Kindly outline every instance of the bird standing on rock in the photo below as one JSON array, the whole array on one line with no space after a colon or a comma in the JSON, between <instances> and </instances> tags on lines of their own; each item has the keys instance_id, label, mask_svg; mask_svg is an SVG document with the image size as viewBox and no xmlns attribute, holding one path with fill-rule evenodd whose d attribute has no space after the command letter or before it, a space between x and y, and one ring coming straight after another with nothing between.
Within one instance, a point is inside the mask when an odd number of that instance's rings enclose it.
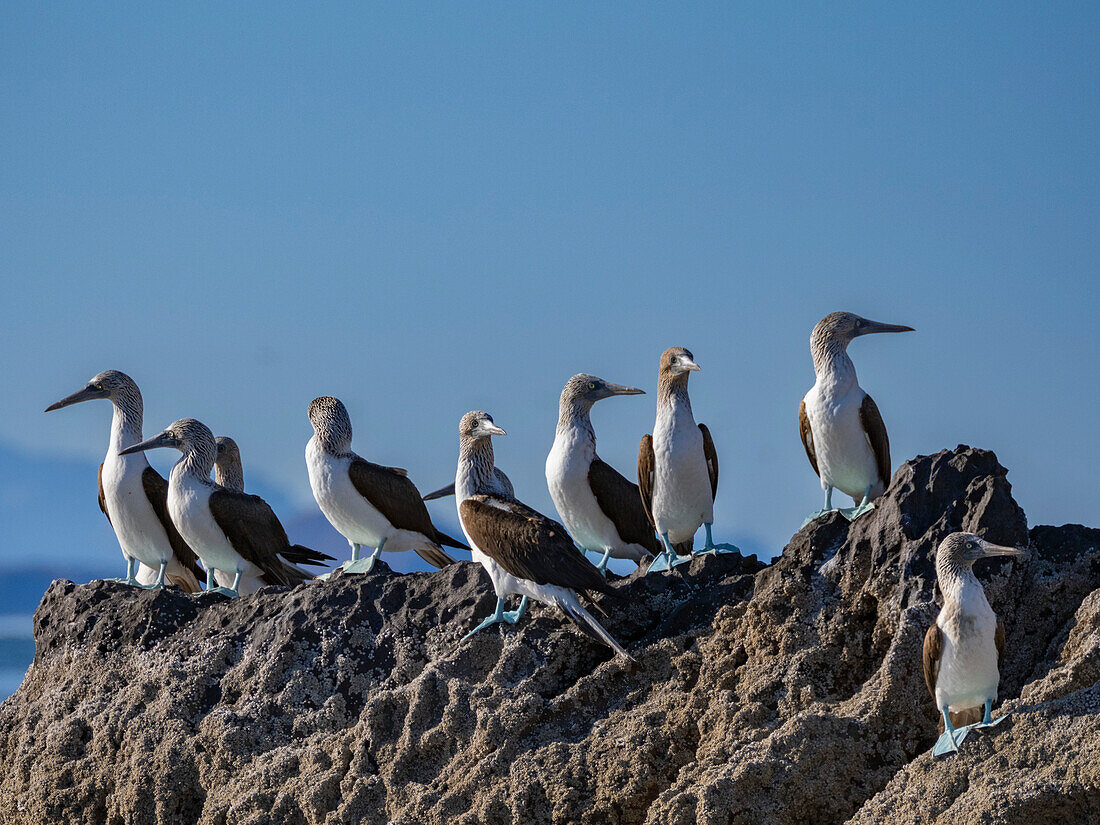
<instances>
[{"instance_id":1,"label":"bird standing on rock","mask_svg":"<svg viewBox=\"0 0 1100 825\"><path fill-rule=\"evenodd\" d=\"M999 666L1005 644L1005 628L990 606L982 585L973 572L973 562L985 558L1022 555L1021 549L992 544L976 534L957 532L946 537L939 546L936 557L937 578L944 602L936 621L926 633L923 650L924 679L942 717L942 733L933 750L935 756L957 751L969 731L998 725L1006 716L991 720L991 711L998 694Z\"/></svg>"},{"instance_id":2,"label":"bird standing on rock","mask_svg":"<svg viewBox=\"0 0 1100 825\"><path fill-rule=\"evenodd\" d=\"M638 471L640 493L650 520L662 542L664 550L650 566L647 572L662 571L691 560L693 537L701 525L706 528L706 542L702 553L739 552L732 544L715 544L712 537L713 507L717 489L719 473L716 449L708 428L694 420L688 392L688 374L700 370L691 352L681 347L671 347L660 358L656 418L653 434L644 436L639 448Z\"/></svg>"},{"instance_id":3,"label":"bird standing on rock","mask_svg":"<svg viewBox=\"0 0 1100 825\"><path fill-rule=\"evenodd\" d=\"M412 550L435 567L440 568L455 562L440 545L469 549L465 544L444 534L435 528L419 492L403 469L386 467L366 461L351 450L352 430L350 417L344 404L337 398L326 396L313 399L307 411L315 432L307 444L305 454L311 488L321 511L336 530L347 539L352 549L352 558L341 567L345 573L369 573L382 551L401 552ZM362 560L358 554L363 544L375 548L368 558Z\"/></svg>"},{"instance_id":4,"label":"bird standing on rock","mask_svg":"<svg viewBox=\"0 0 1100 825\"><path fill-rule=\"evenodd\" d=\"M155 448L177 448L182 454L169 475L168 509L175 526L200 557L207 571L207 590L230 596L252 593L266 585L297 585L312 577L286 560L294 559L313 564L329 560L330 556L290 543L281 524L269 506L260 497L227 490L210 479L217 455L217 445L210 429L196 419L182 419L175 422L158 435L122 450L119 455L128 455Z\"/></svg>"},{"instance_id":5,"label":"bird standing on rock","mask_svg":"<svg viewBox=\"0 0 1100 825\"><path fill-rule=\"evenodd\" d=\"M143 587L162 587L166 581L192 593L200 591L199 581L203 574L194 551L180 535L168 513L168 483L149 463L144 455L125 456L120 451L142 440L143 400L137 384L126 374L116 370L107 370L96 375L83 388L46 408L48 412L93 399L109 399L114 407L108 451L98 473L99 506L113 528L127 563L126 584Z\"/></svg>"},{"instance_id":6,"label":"bird standing on rock","mask_svg":"<svg viewBox=\"0 0 1100 825\"><path fill-rule=\"evenodd\" d=\"M597 569L605 573L609 558L629 559L638 564L662 552L640 496L639 488L620 474L596 454L596 439L590 415L593 403L612 396L645 394L643 390L611 383L592 375L578 373L564 385L559 402L559 414L553 446L546 459L545 473L550 494L563 523L578 546L584 550L603 554Z\"/></svg>"},{"instance_id":7,"label":"bird standing on rock","mask_svg":"<svg viewBox=\"0 0 1100 825\"><path fill-rule=\"evenodd\" d=\"M852 497L857 507L840 511L851 521L873 508L873 500L883 493L891 477L889 442L885 426L875 402L858 384L854 365L847 353L847 346L855 338L866 334L913 331L912 327L871 321L849 312L835 312L820 320L813 330L810 342L816 379L815 383L799 405L800 434L807 456L825 491L825 508L807 518L803 526L814 518L832 511L832 493L835 488Z\"/></svg>"}]
</instances>

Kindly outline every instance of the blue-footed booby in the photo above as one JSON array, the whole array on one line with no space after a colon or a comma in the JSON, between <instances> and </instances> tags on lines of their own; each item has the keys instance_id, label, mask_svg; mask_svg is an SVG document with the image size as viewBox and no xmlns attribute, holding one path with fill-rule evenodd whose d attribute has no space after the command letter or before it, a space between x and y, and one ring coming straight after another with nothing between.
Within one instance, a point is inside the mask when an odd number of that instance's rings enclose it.
<instances>
[{"instance_id":1,"label":"blue-footed booby","mask_svg":"<svg viewBox=\"0 0 1100 825\"><path fill-rule=\"evenodd\" d=\"M990 713L998 695L999 667L1005 643L1005 627L990 606L982 585L973 573L973 563L981 558L1022 555L1021 549L991 544L975 534L958 532L949 535L939 545L936 558L937 579L944 601L935 623L929 629L924 639L923 658L925 681L941 715L941 734L933 750L935 756L956 751L970 730L989 727L1003 722L1004 715L993 721Z\"/></svg>"},{"instance_id":2,"label":"blue-footed booby","mask_svg":"<svg viewBox=\"0 0 1100 825\"><path fill-rule=\"evenodd\" d=\"M290 543L281 524L267 503L257 496L231 491L217 485L210 477L218 453L213 433L203 424L195 419L182 419L175 422L158 435L122 450L120 455L128 455L154 448L168 447L180 450L182 454L170 473L168 491L168 511L179 532L195 550L207 570L207 590L231 596L251 593L266 585L297 585L312 577L284 559L294 558L316 564L333 557Z\"/></svg>"},{"instance_id":3,"label":"blue-footed booby","mask_svg":"<svg viewBox=\"0 0 1100 825\"><path fill-rule=\"evenodd\" d=\"M234 440L227 436L219 436L215 439L217 450L214 468L214 479L216 484L228 490L235 492L244 492L244 482L243 467L238 446Z\"/></svg>"},{"instance_id":4,"label":"blue-footed booby","mask_svg":"<svg viewBox=\"0 0 1100 825\"><path fill-rule=\"evenodd\" d=\"M618 654L628 659L632 658L581 604L578 591L591 598L591 590L617 596L596 567L577 551L563 526L516 500L493 494L464 495L456 483L459 516L463 531L470 544L472 557L483 565L492 581L497 598L495 611L466 635L464 639L493 624L503 621L514 622L521 618L528 598L559 607L582 632L608 645ZM504 614L504 600L511 594L522 595L521 607L513 614Z\"/></svg>"},{"instance_id":5,"label":"blue-footed booby","mask_svg":"<svg viewBox=\"0 0 1100 825\"><path fill-rule=\"evenodd\" d=\"M343 403L334 397L315 397L307 413L315 431L306 446L305 456L312 491L320 509L331 524L352 546L352 559L341 567L345 572L360 573L369 572L382 551L401 552L412 550L435 567L441 568L455 561L443 549L442 544L467 550L467 546L435 528L419 492L404 470L372 464L351 451L352 429L349 415ZM361 559L359 553L362 545L375 548L369 557Z\"/></svg>"},{"instance_id":6,"label":"blue-footed booby","mask_svg":"<svg viewBox=\"0 0 1100 825\"><path fill-rule=\"evenodd\" d=\"M108 399L114 407L108 450L98 472L99 506L113 528L127 564L125 583L137 586L162 586L166 580L188 592L199 592L202 572L194 552L180 535L167 513L168 483L148 462L144 455L121 456L119 451L142 440L143 401L139 388L129 376L117 370L108 370L95 376L83 388L46 408L48 412L92 399Z\"/></svg>"},{"instance_id":7,"label":"blue-footed booby","mask_svg":"<svg viewBox=\"0 0 1100 825\"><path fill-rule=\"evenodd\" d=\"M644 436L640 444L638 464L639 487L646 512L662 542L664 550L650 566L648 572L666 570L690 560L694 535L700 526L705 526L706 538L703 553L738 552L733 544L715 544L712 537L713 511L719 476L717 453L709 429L694 419L688 392L689 373L700 369L691 352L682 347L670 347L660 358L656 417L653 434Z\"/></svg>"},{"instance_id":8,"label":"blue-footed booby","mask_svg":"<svg viewBox=\"0 0 1100 825\"><path fill-rule=\"evenodd\" d=\"M613 396L645 394L643 390L611 383L592 375L578 373L565 384L559 400L559 413L554 442L545 464L545 473L550 494L565 527L579 547L603 555L597 567L604 575L609 558L629 559L639 564L662 551L643 504L639 489L598 456L590 412L594 402Z\"/></svg>"},{"instance_id":9,"label":"blue-footed booby","mask_svg":"<svg viewBox=\"0 0 1100 825\"><path fill-rule=\"evenodd\" d=\"M802 400L799 409L800 432L807 456L825 491L825 508L813 514L803 524L832 510L831 498L834 487L852 497L857 507L840 511L851 520L873 508L873 500L884 492L892 473L887 432L876 404L858 384L854 365L847 353L847 346L856 337L872 333L913 331L912 327L874 322L849 312L834 312L822 319L813 329L810 344L816 378L815 384Z\"/></svg>"}]
</instances>

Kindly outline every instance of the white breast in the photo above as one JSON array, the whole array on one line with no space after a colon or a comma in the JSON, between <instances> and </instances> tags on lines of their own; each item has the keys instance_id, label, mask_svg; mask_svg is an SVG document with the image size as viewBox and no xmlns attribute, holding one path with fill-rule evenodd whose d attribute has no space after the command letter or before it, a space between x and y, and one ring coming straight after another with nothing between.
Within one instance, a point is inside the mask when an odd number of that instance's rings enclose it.
<instances>
[{"instance_id":1,"label":"white breast","mask_svg":"<svg viewBox=\"0 0 1100 825\"><path fill-rule=\"evenodd\" d=\"M111 523L123 553L156 571L161 563L169 561L173 554L167 534L146 495L142 479L143 472L149 466L144 454L120 456L112 449L105 458L102 476L103 491Z\"/></svg>"},{"instance_id":2,"label":"white breast","mask_svg":"<svg viewBox=\"0 0 1100 825\"><path fill-rule=\"evenodd\" d=\"M237 554L212 515L209 504L210 496L214 489L210 483L174 468L169 482L168 505L170 517L182 536L192 548L206 567L230 574L240 571L244 574L259 574L257 568Z\"/></svg>"},{"instance_id":3,"label":"white breast","mask_svg":"<svg viewBox=\"0 0 1100 825\"><path fill-rule=\"evenodd\" d=\"M953 712L981 706L987 701L996 702L999 676L995 638L997 619L985 596L980 584L975 581L965 586L958 602L942 610L936 622L941 631L943 642L940 666L936 684L937 707L948 706Z\"/></svg>"},{"instance_id":4,"label":"white breast","mask_svg":"<svg viewBox=\"0 0 1100 825\"><path fill-rule=\"evenodd\" d=\"M691 539L702 524L713 522L713 499L703 446L702 434L689 411L675 403L671 409L662 411L657 418L653 435L654 465L653 500L652 508L658 534L668 533L670 541L675 544Z\"/></svg>"},{"instance_id":5,"label":"white breast","mask_svg":"<svg viewBox=\"0 0 1100 825\"><path fill-rule=\"evenodd\" d=\"M614 525L601 509L590 486L588 475L595 452L588 438L571 429L567 433L558 432L546 462L545 471L549 492L563 523L575 542L587 549L602 551L624 545Z\"/></svg>"},{"instance_id":6,"label":"white breast","mask_svg":"<svg viewBox=\"0 0 1100 825\"><path fill-rule=\"evenodd\" d=\"M881 492L876 459L860 418L860 409L866 394L855 382L842 390L835 390L818 381L805 398L806 412L810 423L815 453L822 486L832 486L858 501L862 500L868 486L872 486L872 495Z\"/></svg>"},{"instance_id":7,"label":"white breast","mask_svg":"<svg viewBox=\"0 0 1100 825\"><path fill-rule=\"evenodd\" d=\"M336 530L351 542L376 549L384 542L384 552L400 552L436 545L420 533L397 529L356 489L350 478L348 471L352 460L352 456L333 456L320 448L315 438L311 438L306 449L306 461L312 491L321 511Z\"/></svg>"}]
</instances>

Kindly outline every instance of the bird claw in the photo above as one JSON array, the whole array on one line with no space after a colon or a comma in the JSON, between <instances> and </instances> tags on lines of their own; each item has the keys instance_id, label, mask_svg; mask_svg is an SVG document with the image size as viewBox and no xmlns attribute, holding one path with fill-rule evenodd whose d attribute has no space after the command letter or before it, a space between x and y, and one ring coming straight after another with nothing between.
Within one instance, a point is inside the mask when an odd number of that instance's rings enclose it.
<instances>
[{"instance_id":1,"label":"bird claw","mask_svg":"<svg viewBox=\"0 0 1100 825\"><path fill-rule=\"evenodd\" d=\"M969 726L974 729L983 729L997 726L1007 718L1011 713L1004 713L999 717L988 722L983 721Z\"/></svg>"},{"instance_id":2,"label":"bird claw","mask_svg":"<svg viewBox=\"0 0 1100 825\"><path fill-rule=\"evenodd\" d=\"M478 632L492 625L506 620L506 614L497 615L495 612L484 620L473 629L463 636L461 642L465 641Z\"/></svg>"}]
</instances>

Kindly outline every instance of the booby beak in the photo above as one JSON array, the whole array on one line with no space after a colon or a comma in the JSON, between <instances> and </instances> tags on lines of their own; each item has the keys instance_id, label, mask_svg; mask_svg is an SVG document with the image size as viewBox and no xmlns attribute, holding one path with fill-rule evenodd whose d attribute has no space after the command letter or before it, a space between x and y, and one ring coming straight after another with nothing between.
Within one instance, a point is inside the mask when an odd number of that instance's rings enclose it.
<instances>
[{"instance_id":1,"label":"booby beak","mask_svg":"<svg viewBox=\"0 0 1100 825\"><path fill-rule=\"evenodd\" d=\"M678 363L680 367L687 371L700 371L701 367L697 363L690 359L682 356Z\"/></svg>"},{"instance_id":2,"label":"booby beak","mask_svg":"<svg viewBox=\"0 0 1100 825\"><path fill-rule=\"evenodd\" d=\"M1010 556L1021 556L1025 551L1019 548L997 545L983 540L981 542L981 548L983 555L987 557Z\"/></svg>"},{"instance_id":3,"label":"booby beak","mask_svg":"<svg viewBox=\"0 0 1100 825\"><path fill-rule=\"evenodd\" d=\"M149 449L165 447L179 447L179 441L176 437L166 432L162 432L156 436L150 438L119 451L118 455L122 456L145 451Z\"/></svg>"},{"instance_id":4,"label":"booby beak","mask_svg":"<svg viewBox=\"0 0 1100 825\"><path fill-rule=\"evenodd\" d=\"M44 412L54 411L75 404L90 400L108 398L110 393L106 390L94 387L90 383L80 390L47 407Z\"/></svg>"},{"instance_id":5,"label":"booby beak","mask_svg":"<svg viewBox=\"0 0 1100 825\"><path fill-rule=\"evenodd\" d=\"M489 435L507 435L505 430L494 424L487 423L482 426L482 431Z\"/></svg>"},{"instance_id":6,"label":"booby beak","mask_svg":"<svg viewBox=\"0 0 1100 825\"><path fill-rule=\"evenodd\" d=\"M864 327L856 332L859 335L878 333L895 333L911 331L916 331L912 327L904 325L889 324L871 321L865 321Z\"/></svg>"},{"instance_id":7,"label":"booby beak","mask_svg":"<svg viewBox=\"0 0 1100 825\"><path fill-rule=\"evenodd\" d=\"M606 389L609 395L632 395L645 394L644 390L638 388L614 384L606 384Z\"/></svg>"}]
</instances>

